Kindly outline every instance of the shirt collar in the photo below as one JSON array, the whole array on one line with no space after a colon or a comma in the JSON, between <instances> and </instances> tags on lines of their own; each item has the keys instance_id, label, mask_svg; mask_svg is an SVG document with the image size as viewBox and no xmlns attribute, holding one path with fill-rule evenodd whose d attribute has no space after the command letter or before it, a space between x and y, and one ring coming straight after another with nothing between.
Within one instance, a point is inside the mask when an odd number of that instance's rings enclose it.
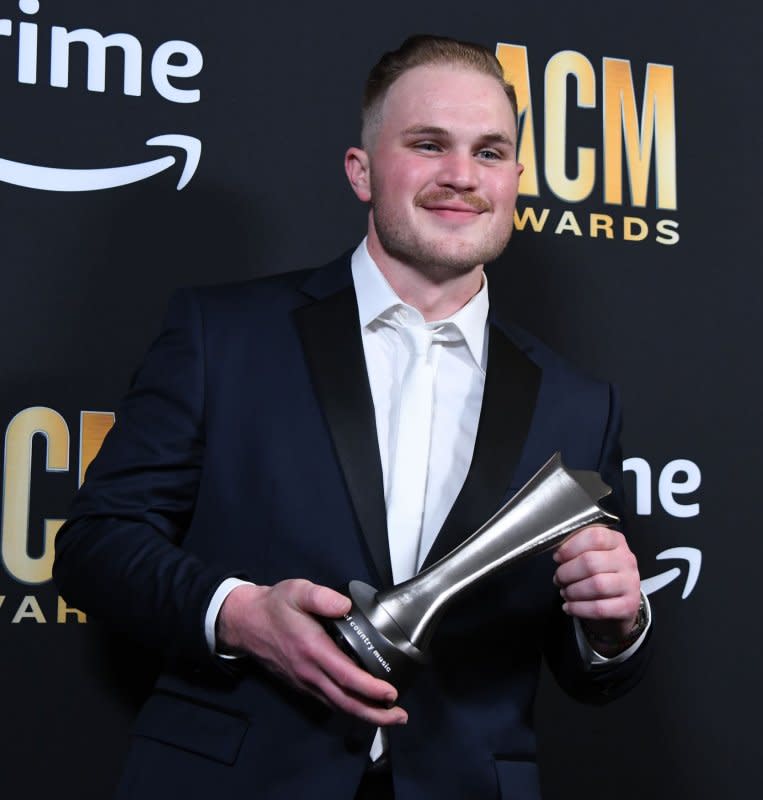
<instances>
[{"instance_id":1,"label":"shirt collar","mask_svg":"<svg viewBox=\"0 0 763 800\"><path fill-rule=\"evenodd\" d=\"M363 238L350 259L354 286L357 299L361 327L365 328L378 319L387 317L392 309L404 307L417 314L421 313L402 301L394 291L369 254L367 247L367 238ZM485 330L489 306L487 280L483 272L481 289L465 305L448 318L431 323L429 325L441 325L448 323L456 327L462 335L473 358L478 366L484 370L483 360L485 340Z\"/></svg>"}]
</instances>

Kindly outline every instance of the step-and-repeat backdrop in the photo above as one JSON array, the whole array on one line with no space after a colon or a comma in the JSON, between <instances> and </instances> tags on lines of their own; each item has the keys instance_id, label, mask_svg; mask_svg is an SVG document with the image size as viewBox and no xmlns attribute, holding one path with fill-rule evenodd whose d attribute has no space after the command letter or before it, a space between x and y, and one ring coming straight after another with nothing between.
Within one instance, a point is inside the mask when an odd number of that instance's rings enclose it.
<instances>
[{"instance_id":1,"label":"step-and-repeat backdrop","mask_svg":"<svg viewBox=\"0 0 763 800\"><path fill-rule=\"evenodd\" d=\"M0 240L2 244L0 434L4 437L0 585L0 794L13 799L108 797L123 756L131 717L152 679L152 661L61 600L51 580L53 542L77 486L114 419L114 410L160 321L169 294L176 286L221 282L316 265L355 245L364 232L365 214L346 184L341 163L345 147L358 143L358 107L364 76L379 54L413 32L435 32L479 41L494 49L519 92L522 178L513 242L490 271L491 293L512 309L517 320L588 371L619 383L625 402L624 462L631 538L655 612L655 656L647 679L631 695L605 708L587 708L568 699L544 676L537 706L544 788L549 799L754 797L761 737L759 572L761 563L760 374L760 155L761 11L733 0L717 8L646 1L638 4L475 4L386 2L378 5L251 3L0 0Z\"/></svg>"}]
</instances>

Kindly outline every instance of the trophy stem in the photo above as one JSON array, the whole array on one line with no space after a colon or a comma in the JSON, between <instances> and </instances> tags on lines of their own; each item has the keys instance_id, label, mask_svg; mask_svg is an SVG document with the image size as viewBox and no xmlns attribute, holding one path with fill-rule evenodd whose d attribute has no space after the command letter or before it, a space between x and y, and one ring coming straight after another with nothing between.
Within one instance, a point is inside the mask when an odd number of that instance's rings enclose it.
<instances>
[{"instance_id":1,"label":"trophy stem","mask_svg":"<svg viewBox=\"0 0 763 800\"><path fill-rule=\"evenodd\" d=\"M596 475L597 486L587 480L590 473L576 473L564 469L559 459L552 461L505 506L477 531L444 558L412 578L376 596L378 603L416 647L422 650L426 648L436 624L446 607L462 592L506 565L557 546L568 536L583 527L597 523L611 524L618 519L600 508L591 496L601 489L606 493L607 489ZM558 497L565 497L564 508L559 508Z\"/></svg>"}]
</instances>

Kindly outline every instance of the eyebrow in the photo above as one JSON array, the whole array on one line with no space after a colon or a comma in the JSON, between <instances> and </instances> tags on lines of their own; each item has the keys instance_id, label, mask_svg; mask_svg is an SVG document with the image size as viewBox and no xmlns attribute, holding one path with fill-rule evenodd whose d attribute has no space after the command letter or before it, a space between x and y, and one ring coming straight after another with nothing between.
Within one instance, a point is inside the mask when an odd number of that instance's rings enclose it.
<instances>
[{"instance_id":1,"label":"eyebrow","mask_svg":"<svg viewBox=\"0 0 763 800\"><path fill-rule=\"evenodd\" d=\"M404 130L401 135L405 136L426 135L432 136L449 137L449 132L444 128L438 126L420 125L414 125ZM505 133L501 131L489 131L477 137L481 143L492 144L503 144L510 147L514 145L513 140Z\"/></svg>"},{"instance_id":2,"label":"eyebrow","mask_svg":"<svg viewBox=\"0 0 763 800\"><path fill-rule=\"evenodd\" d=\"M499 131L489 132L480 137L480 140L486 143L504 144L511 147L515 144L509 136L504 133Z\"/></svg>"}]
</instances>

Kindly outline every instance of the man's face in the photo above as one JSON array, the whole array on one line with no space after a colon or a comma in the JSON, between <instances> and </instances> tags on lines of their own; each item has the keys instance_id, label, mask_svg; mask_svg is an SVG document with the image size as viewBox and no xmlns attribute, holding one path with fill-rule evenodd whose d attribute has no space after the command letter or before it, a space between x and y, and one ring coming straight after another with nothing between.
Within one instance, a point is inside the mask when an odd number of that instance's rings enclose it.
<instances>
[{"instance_id":1,"label":"man's face","mask_svg":"<svg viewBox=\"0 0 763 800\"><path fill-rule=\"evenodd\" d=\"M511 106L499 82L490 76L459 66L423 66L407 71L390 87L381 110L381 120L368 152L355 151L366 158L367 175L356 172L366 184L359 189L348 166L348 173L359 198L370 201L369 249L424 272L433 278L444 278L494 259L503 251L511 234L519 177L523 168L516 161L516 126Z\"/></svg>"}]
</instances>

